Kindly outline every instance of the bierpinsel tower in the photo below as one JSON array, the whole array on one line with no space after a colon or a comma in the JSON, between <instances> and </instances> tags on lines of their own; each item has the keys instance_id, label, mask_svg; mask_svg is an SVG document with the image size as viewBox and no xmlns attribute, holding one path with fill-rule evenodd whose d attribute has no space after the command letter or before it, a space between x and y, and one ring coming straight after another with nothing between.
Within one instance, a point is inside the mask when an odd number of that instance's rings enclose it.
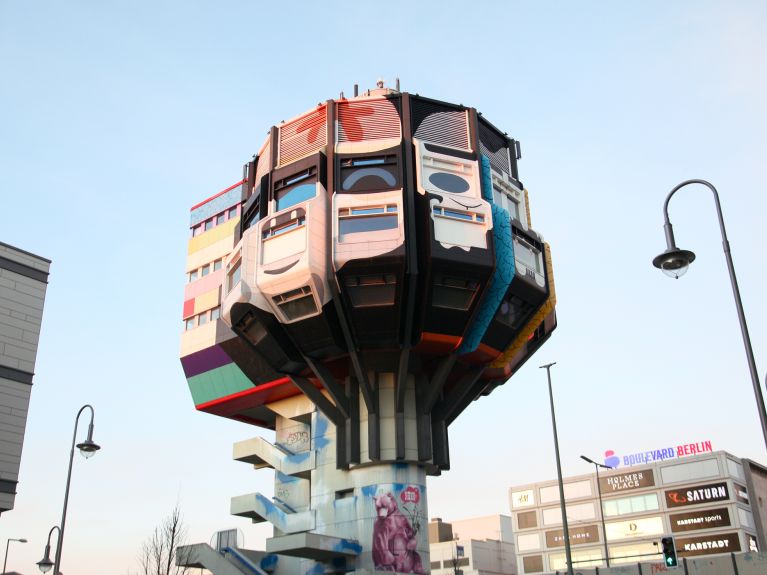
<instances>
[{"instance_id":1,"label":"bierpinsel tower","mask_svg":"<svg viewBox=\"0 0 767 575\"><path fill-rule=\"evenodd\" d=\"M529 196L518 175L519 144L473 109L379 86L354 97L329 100L272 128L252 161L245 165L242 180L191 209L181 360L196 409L274 431L273 441L259 437L234 444L234 460L274 471L274 496L254 493L232 497L230 513L274 525L274 537L267 541L268 569L275 573L428 573L429 567L426 477L450 469L449 426L466 408L508 380L556 328L554 281L549 247L532 227Z\"/></svg>"}]
</instances>

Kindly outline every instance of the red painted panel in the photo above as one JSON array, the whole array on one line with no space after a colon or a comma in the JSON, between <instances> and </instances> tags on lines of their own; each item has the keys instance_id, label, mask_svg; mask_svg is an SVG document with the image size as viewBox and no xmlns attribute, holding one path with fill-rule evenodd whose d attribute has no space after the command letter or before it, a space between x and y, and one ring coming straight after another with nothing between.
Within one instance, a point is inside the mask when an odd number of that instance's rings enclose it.
<instances>
[{"instance_id":1,"label":"red painted panel","mask_svg":"<svg viewBox=\"0 0 767 575\"><path fill-rule=\"evenodd\" d=\"M186 319L191 316L194 315L195 299L184 300L183 311L183 319Z\"/></svg>"}]
</instances>

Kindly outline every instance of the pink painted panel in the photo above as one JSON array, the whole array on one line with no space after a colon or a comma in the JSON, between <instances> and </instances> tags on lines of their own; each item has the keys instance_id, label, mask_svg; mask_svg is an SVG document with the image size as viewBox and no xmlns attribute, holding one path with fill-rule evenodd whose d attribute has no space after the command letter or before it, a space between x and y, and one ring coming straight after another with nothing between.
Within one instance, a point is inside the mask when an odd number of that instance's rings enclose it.
<instances>
[{"instance_id":1,"label":"pink painted panel","mask_svg":"<svg viewBox=\"0 0 767 575\"><path fill-rule=\"evenodd\" d=\"M222 284L224 277L224 269L222 265L222 268L202 278L189 283L185 286L184 295L184 300L192 299L204 293L211 291Z\"/></svg>"}]
</instances>

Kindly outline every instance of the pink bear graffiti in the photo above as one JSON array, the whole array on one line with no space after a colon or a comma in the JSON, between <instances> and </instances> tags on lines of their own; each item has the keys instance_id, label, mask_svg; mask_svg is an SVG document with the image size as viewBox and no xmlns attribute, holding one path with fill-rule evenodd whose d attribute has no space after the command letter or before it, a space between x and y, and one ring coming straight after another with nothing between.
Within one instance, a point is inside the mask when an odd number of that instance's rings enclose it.
<instances>
[{"instance_id":1,"label":"pink bear graffiti","mask_svg":"<svg viewBox=\"0 0 767 575\"><path fill-rule=\"evenodd\" d=\"M379 496L374 496L375 506L377 515L373 530L373 560L376 570L391 571L402 573L412 573L420 575L425 575L420 556L416 550L417 546L416 533L407 518L400 511L393 495L390 492Z\"/></svg>"}]
</instances>

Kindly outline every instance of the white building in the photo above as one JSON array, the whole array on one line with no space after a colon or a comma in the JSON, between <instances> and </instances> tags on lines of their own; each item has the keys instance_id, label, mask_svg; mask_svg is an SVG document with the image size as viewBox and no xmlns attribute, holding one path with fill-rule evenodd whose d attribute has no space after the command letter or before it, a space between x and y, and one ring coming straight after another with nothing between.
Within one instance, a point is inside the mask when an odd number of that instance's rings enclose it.
<instances>
[{"instance_id":1,"label":"white building","mask_svg":"<svg viewBox=\"0 0 767 575\"><path fill-rule=\"evenodd\" d=\"M432 575L516 575L516 568L511 517L502 515L494 515L445 523L437 517L429 523L430 563Z\"/></svg>"},{"instance_id":2,"label":"white building","mask_svg":"<svg viewBox=\"0 0 767 575\"><path fill-rule=\"evenodd\" d=\"M663 536L674 535L678 558L734 552L764 550L767 519L767 468L746 459L742 460L724 451L711 452L710 443L695 444L697 455L679 457L677 450L670 448L637 454L621 460L613 456L613 463L649 462L601 472L599 479L602 495L606 537L611 565L661 560L659 541ZM518 569L519 574L561 571L566 570L565 547L558 484L556 479L533 484L514 486L510 490ZM605 535L601 523L596 476L592 473L563 479L573 565L578 569L605 565Z\"/></svg>"}]
</instances>

